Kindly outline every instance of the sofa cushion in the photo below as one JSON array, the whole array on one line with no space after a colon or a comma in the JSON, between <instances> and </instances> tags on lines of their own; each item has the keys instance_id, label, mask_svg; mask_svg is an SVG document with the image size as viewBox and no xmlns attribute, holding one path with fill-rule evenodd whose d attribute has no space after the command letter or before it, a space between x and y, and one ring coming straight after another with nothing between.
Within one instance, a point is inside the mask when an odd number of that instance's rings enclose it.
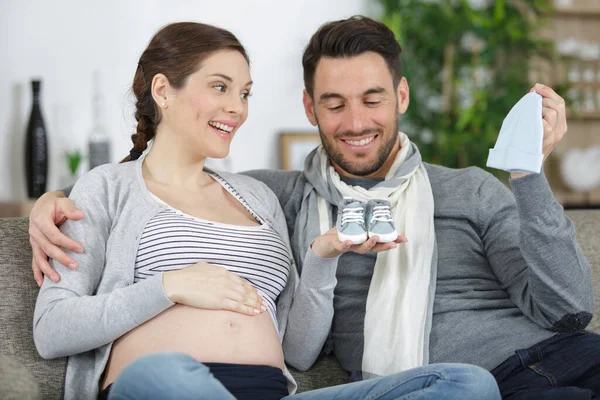
<instances>
[{"instance_id":1,"label":"sofa cushion","mask_svg":"<svg viewBox=\"0 0 600 400\"><path fill-rule=\"evenodd\" d=\"M5 400L36 400L41 399L41 395L37 381L30 371L19 362L5 355L0 354L0 399Z\"/></svg>"},{"instance_id":2,"label":"sofa cushion","mask_svg":"<svg viewBox=\"0 0 600 400\"><path fill-rule=\"evenodd\" d=\"M33 315L38 289L37 284L33 279L31 267L31 249L29 244L28 225L28 218L8 218L0 220L0 354L7 355L21 362L35 377L39 383L43 399L62 399L64 380L66 368L66 359L44 360L38 354L34 345L32 333Z\"/></svg>"},{"instance_id":3,"label":"sofa cushion","mask_svg":"<svg viewBox=\"0 0 600 400\"><path fill-rule=\"evenodd\" d=\"M600 334L600 320L599 316L600 312L600 210L570 210L565 213L572 219L576 229L579 243L591 266L592 272L592 278L595 290L595 307L593 319L586 329Z\"/></svg>"},{"instance_id":4,"label":"sofa cushion","mask_svg":"<svg viewBox=\"0 0 600 400\"><path fill-rule=\"evenodd\" d=\"M317 361L307 372L300 372L291 367L290 370L298 385L298 393L302 392L336 385L344 384L349 382L350 376L347 372L342 369L340 364L334 356L325 356Z\"/></svg>"}]
</instances>

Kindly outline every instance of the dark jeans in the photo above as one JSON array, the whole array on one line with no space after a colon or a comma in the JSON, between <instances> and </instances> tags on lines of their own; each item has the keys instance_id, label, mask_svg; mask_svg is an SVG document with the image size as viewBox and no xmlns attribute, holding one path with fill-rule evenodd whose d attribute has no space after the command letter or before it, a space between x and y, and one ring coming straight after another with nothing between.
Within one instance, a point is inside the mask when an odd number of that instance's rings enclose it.
<instances>
[{"instance_id":1,"label":"dark jeans","mask_svg":"<svg viewBox=\"0 0 600 400\"><path fill-rule=\"evenodd\" d=\"M545 399L568 400L591 399L600 399L600 335L587 332L575 332L558 334L527 349L516 350L516 354L491 371L498 383L503 399L517 400L533 399L538 400Z\"/></svg>"}]
</instances>

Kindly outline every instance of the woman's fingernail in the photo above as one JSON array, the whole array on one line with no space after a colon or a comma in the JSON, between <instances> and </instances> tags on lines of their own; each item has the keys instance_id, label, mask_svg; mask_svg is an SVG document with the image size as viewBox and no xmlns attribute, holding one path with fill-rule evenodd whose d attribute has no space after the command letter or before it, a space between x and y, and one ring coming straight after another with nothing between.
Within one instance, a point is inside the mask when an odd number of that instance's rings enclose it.
<instances>
[{"instance_id":1,"label":"woman's fingernail","mask_svg":"<svg viewBox=\"0 0 600 400\"><path fill-rule=\"evenodd\" d=\"M75 263L69 263L68 266L71 270L75 270L77 267Z\"/></svg>"},{"instance_id":2,"label":"woman's fingernail","mask_svg":"<svg viewBox=\"0 0 600 400\"><path fill-rule=\"evenodd\" d=\"M80 254L84 253L83 252L83 248L79 247L77 247L75 251Z\"/></svg>"},{"instance_id":3,"label":"woman's fingernail","mask_svg":"<svg viewBox=\"0 0 600 400\"><path fill-rule=\"evenodd\" d=\"M263 305L261 305L261 309L262 311L266 311L266 307Z\"/></svg>"},{"instance_id":4,"label":"woman's fingernail","mask_svg":"<svg viewBox=\"0 0 600 400\"><path fill-rule=\"evenodd\" d=\"M256 309L254 309L254 313L256 314L260 314L260 311Z\"/></svg>"},{"instance_id":5,"label":"woman's fingernail","mask_svg":"<svg viewBox=\"0 0 600 400\"><path fill-rule=\"evenodd\" d=\"M57 283L58 281L58 277L56 276L52 276L52 278L51 278L54 283Z\"/></svg>"}]
</instances>

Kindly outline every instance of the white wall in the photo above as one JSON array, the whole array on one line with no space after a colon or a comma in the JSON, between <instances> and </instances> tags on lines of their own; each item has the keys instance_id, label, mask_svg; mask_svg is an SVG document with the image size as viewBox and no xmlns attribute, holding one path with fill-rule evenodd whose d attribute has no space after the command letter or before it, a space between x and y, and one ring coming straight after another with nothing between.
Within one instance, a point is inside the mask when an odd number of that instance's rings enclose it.
<instances>
[{"instance_id":1,"label":"white wall","mask_svg":"<svg viewBox=\"0 0 600 400\"><path fill-rule=\"evenodd\" d=\"M131 146L129 136L134 130L133 109L129 89L139 56L156 30L163 25L175 21L193 20L217 25L233 31L248 49L254 85L248 120L236 137L227 161L232 171L259 168L277 168L279 164L277 135L282 131L300 131L312 128L304 116L301 100L302 86L301 52L312 33L324 22L357 14L372 14L375 0L303 0L299 1L267 0L229 0L209 1L187 0L113 0L93 1L71 0L0 0L0 200L19 200L25 198L24 161L24 137L31 104L30 78L42 77L42 106L49 133L51 163L49 189L60 188L66 171L65 150L84 149L91 122L91 107L92 71L97 68L102 75L106 122L113 144L112 160L118 160L128 153Z\"/></svg>"}]
</instances>

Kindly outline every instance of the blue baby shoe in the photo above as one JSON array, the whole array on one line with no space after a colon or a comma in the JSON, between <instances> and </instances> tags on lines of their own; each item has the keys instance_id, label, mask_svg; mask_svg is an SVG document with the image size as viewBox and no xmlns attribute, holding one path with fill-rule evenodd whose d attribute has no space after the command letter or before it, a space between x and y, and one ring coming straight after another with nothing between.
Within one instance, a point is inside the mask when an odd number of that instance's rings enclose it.
<instances>
[{"instance_id":1,"label":"blue baby shoe","mask_svg":"<svg viewBox=\"0 0 600 400\"><path fill-rule=\"evenodd\" d=\"M365 203L354 199L345 197L338 206L338 213L336 226L337 228L339 241L342 242L349 240L354 244L359 244L364 243L367 239L367 234L364 217L365 211Z\"/></svg>"},{"instance_id":2,"label":"blue baby shoe","mask_svg":"<svg viewBox=\"0 0 600 400\"><path fill-rule=\"evenodd\" d=\"M386 200L374 199L367 202L366 220L367 228L369 237L375 236L379 236L378 243L392 242L396 240L398 236L391 211L391 203Z\"/></svg>"}]
</instances>

